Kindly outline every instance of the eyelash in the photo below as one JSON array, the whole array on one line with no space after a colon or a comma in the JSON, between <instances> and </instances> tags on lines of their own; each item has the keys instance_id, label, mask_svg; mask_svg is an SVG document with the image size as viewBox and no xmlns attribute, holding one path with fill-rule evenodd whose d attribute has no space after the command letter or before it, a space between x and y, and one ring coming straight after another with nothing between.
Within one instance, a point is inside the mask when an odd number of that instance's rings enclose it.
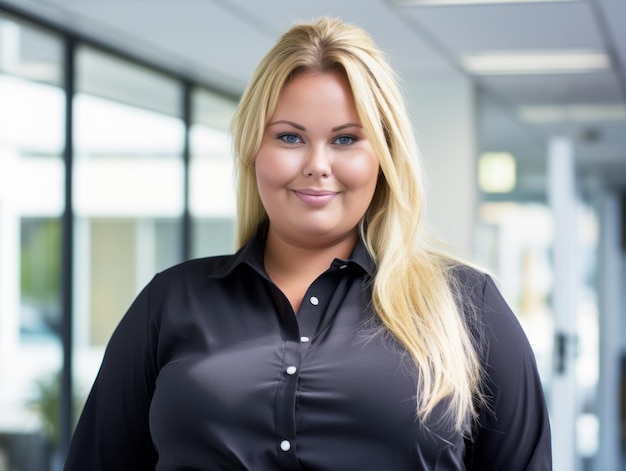
<instances>
[{"instance_id":1,"label":"eyelash","mask_svg":"<svg viewBox=\"0 0 626 471\"><path fill-rule=\"evenodd\" d=\"M340 139L344 139L346 138L351 140L349 144L340 144L343 145L351 145L358 141L357 137L356 137L352 135L341 135L337 137L333 142L336 142Z\"/></svg>"},{"instance_id":2,"label":"eyelash","mask_svg":"<svg viewBox=\"0 0 626 471\"><path fill-rule=\"evenodd\" d=\"M277 139L286 144L290 145L294 145L298 144L303 141L301 137L296 133L288 132L286 133L282 133L278 134ZM343 139L347 139L345 138L352 140L348 143L344 144L337 144L341 146L346 146L354 144L358 139L356 136L350 135L344 134L346 135L340 135L335 138L332 142L336 144L338 140ZM289 142L285 139L290 137L295 137L301 142Z\"/></svg>"},{"instance_id":3,"label":"eyelash","mask_svg":"<svg viewBox=\"0 0 626 471\"><path fill-rule=\"evenodd\" d=\"M277 139L286 144L290 145L294 145L300 143L298 142L289 142L285 139L291 137L296 137L302 143L302 139L298 134L289 132L290 133L280 133L277 137Z\"/></svg>"}]
</instances>

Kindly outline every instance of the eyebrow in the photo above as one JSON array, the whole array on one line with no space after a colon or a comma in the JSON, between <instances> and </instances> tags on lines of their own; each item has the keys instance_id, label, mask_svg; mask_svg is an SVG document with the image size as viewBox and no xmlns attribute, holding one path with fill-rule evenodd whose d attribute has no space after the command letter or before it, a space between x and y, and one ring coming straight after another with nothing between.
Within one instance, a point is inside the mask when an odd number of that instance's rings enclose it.
<instances>
[{"instance_id":1,"label":"eyebrow","mask_svg":"<svg viewBox=\"0 0 626 471\"><path fill-rule=\"evenodd\" d=\"M363 126L358 123L347 123L343 125L342 125L332 128L332 130L330 131L334 132L347 128L355 127L362 128L362 127Z\"/></svg>"},{"instance_id":2,"label":"eyebrow","mask_svg":"<svg viewBox=\"0 0 626 471\"><path fill-rule=\"evenodd\" d=\"M306 131L306 128L303 126L294 122L287 120L280 120L269 123L268 126L271 126L279 124L287 124L299 130ZM358 123L348 123L332 128L331 131L334 132L344 129L354 127L362 128L362 125Z\"/></svg>"}]
</instances>

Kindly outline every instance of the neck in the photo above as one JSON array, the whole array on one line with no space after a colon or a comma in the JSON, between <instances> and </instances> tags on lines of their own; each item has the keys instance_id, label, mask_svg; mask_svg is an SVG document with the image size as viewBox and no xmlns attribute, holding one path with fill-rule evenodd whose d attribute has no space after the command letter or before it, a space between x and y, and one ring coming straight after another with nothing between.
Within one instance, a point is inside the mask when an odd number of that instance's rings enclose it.
<instances>
[{"instance_id":1,"label":"neck","mask_svg":"<svg viewBox=\"0 0 626 471\"><path fill-rule=\"evenodd\" d=\"M287 275L295 275L303 271L311 270L314 266L318 271L317 276L327 269L332 261L336 258L344 259L348 258L358 240L357 230L339 239L324 243L314 244L301 243L285 238L270 226L268 232L264 258L266 269L282 272Z\"/></svg>"},{"instance_id":2,"label":"neck","mask_svg":"<svg viewBox=\"0 0 626 471\"><path fill-rule=\"evenodd\" d=\"M327 270L335 258L346 259L352 251L356 243L358 236L356 230L342 238L328 243L312 244L301 244L283 237L270 226L268 232L264 257L265 269L272 281L280 288L290 301L296 313L307 289L320 274Z\"/></svg>"}]
</instances>

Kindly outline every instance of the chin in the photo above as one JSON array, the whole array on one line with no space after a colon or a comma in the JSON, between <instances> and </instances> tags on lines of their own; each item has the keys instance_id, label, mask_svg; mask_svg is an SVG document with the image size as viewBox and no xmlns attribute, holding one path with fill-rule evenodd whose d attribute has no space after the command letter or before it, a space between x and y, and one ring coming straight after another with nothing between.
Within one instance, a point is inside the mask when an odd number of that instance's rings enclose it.
<instances>
[{"instance_id":1,"label":"chin","mask_svg":"<svg viewBox=\"0 0 626 471\"><path fill-rule=\"evenodd\" d=\"M313 243L317 243L338 241L342 241L356 233L355 229L350 230L324 227L318 227L312 228L311 227L304 229L301 233L301 238L309 240Z\"/></svg>"}]
</instances>

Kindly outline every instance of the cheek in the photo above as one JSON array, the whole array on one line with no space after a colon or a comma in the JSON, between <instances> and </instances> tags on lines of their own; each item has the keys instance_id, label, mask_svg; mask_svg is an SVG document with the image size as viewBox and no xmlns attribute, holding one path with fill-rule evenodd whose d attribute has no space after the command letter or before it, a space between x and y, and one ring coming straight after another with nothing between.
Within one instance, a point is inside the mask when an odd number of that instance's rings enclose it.
<instances>
[{"instance_id":1,"label":"cheek","mask_svg":"<svg viewBox=\"0 0 626 471\"><path fill-rule=\"evenodd\" d=\"M258 188L262 191L263 188L273 185L277 179L276 166L271 155L265 150L261 149L257 155L255 162L255 170Z\"/></svg>"},{"instance_id":2,"label":"cheek","mask_svg":"<svg viewBox=\"0 0 626 471\"><path fill-rule=\"evenodd\" d=\"M364 192L373 193L378 179L379 167L377 160L370 158L362 159L357 162L355 162L343 172L345 183L351 186L355 189L360 189Z\"/></svg>"},{"instance_id":3,"label":"cheek","mask_svg":"<svg viewBox=\"0 0 626 471\"><path fill-rule=\"evenodd\" d=\"M293 179L294 169L290 168L289 161L278 151L270 151L262 148L257 155L255 162L255 171L258 189L262 197L268 191L274 189L278 189L285 186Z\"/></svg>"}]
</instances>

